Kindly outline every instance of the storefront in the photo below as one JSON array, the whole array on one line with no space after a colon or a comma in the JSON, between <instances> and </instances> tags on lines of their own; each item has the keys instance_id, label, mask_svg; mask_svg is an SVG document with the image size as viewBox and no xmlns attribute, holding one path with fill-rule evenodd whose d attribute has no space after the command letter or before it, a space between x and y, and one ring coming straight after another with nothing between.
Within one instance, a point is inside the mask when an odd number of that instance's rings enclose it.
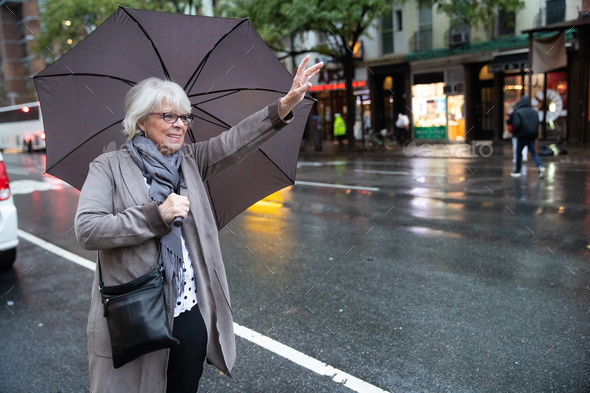
<instances>
[{"instance_id":1,"label":"storefront","mask_svg":"<svg viewBox=\"0 0 590 393\"><path fill-rule=\"evenodd\" d=\"M567 106L568 86L568 73L565 69L545 73L533 74L531 81L528 69L528 51L515 54L497 56L488 67L494 72L503 72L502 78L503 82L502 90L504 118L507 118L513 111L514 107L523 95L531 97L531 105L539 114L540 127L539 132L540 139L561 141L568 138L567 126L568 114ZM513 136L504 120L503 125L503 138L508 139Z\"/></svg>"},{"instance_id":2,"label":"storefront","mask_svg":"<svg viewBox=\"0 0 590 393\"><path fill-rule=\"evenodd\" d=\"M312 94L317 100L317 126L319 129L321 140L333 140L333 121L336 113L340 113L346 121L348 114L348 109L346 105L346 100L345 83L334 83L330 84L313 85L311 89ZM356 119L357 123L362 118L363 122L370 124L370 110L366 110L370 107L370 100L366 81L354 81L353 84L354 93L357 98Z\"/></svg>"},{"instance_id":3,"label":"storefront","mask_svg":"<svg viewBox=\"0 0 590 393\"><path fill-rule=\"evenodd\" d=\"M363 139L364 135L368 135L372 131L371 110L371 100L370 89L366 88L354 90L354 92L356 99L356 117L355 128L354 132L356 141Z\"/></svg>"},{"instance_id":4,"label":"storefront","mask_svg":"<svg viewBox=\"0 0 590 393\"><path fill-rule=\"evenodd\" d=\"M395 123L398 113L403 113L407 115L411 118L412 115L410 111L411 104L409 100L411 96L409 92L410 88L410 71L408 63L402 63L403 55L397 59L395 64L383 65L379 65L367 64L371 71L368 75L370 85L371 103L370 107L371 115L371 128L375 131L380 131L384 129L390 132L394 131ZM405 140L409 139L410 135L408 130ZM364 109L368 109L365 104Z\"/></svg>"},{"instance_id":5,"label":"storefront","mask_svg":"<svg viewBox=\"0 0 590 393\"><path fill-rule=\"evenodd\" d=\"M417 141L422 140L440 140L454 142L463 142L465 138L465 102L463 76L462 68L453 68L440 72L417 74L413 74L412 98L413 139Z\"/></svg>"},{"instance_id":6,"label":"storefront","mask_svg":"<svg viewBox=\"0 0 590 393\"><path fill-rule=\"evenodd\" d=\"M533 52L538 43L542 45L543 38L556 37L560 33L565 35L566 66L559 68L549 67L546 73L534 74L530 82L533 105L536 105L540 112L541 127L540 134L541 138L559 141L563 139L581 146L590 145L590 19L581 12L578 19L560 22L524 31L529 37L529 45ZM546 51L556 52L563 46L558 44L556 48L552 46ZM533 58L533 70L540 70ZM525 92L529 86L529 80L525 77ZM544 60L546 52L540 52L540 59Z\"/></svg>"},{"instance_id":7,"label":"storefront","mask_svg":"<svg viewBox=\"0 0 590 393\"><path fill-rule=\"evenodd\" d=\"M531 103L533 107L538 110L541 124L540 135L541 139L558 141L567 139L567 117L568 113L567 108L567 71L557 71L543 74L533 74L531 84L532 88L531 95Z\"/></svg>"}]
</instances>

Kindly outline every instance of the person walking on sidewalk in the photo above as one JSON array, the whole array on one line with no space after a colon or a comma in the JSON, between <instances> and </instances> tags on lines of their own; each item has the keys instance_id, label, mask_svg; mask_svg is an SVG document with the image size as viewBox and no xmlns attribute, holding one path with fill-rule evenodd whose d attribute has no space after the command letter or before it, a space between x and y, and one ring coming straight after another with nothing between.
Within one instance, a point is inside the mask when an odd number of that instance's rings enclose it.
<instances>
[{"instance_id":1,"label":"person walking on sidewalk","mask_svg":"<svg viewBox=\"0 0 590 393\"><path fill-rule=\"evenodd\" d=\"M514 136L513 129L513 115L514 111L518 109L520 103L516 103L511 112L509 113L506 122L507 126L508 124L508 129L512 135L513 157L512 161L515 165L516 162L517 152L518 137ZM528 147L525 146L522 152L523 161L527 161L528 155Z\"/></svg>"},{"instance_id":2,"label":"person walking on sidewalk","mask_svg":"<svg viewBox=\"0 0 590 393\"><path fill-rule=\"evenodd\" d=\"M512 116L513 134L518 139L517 146L516 166L510 176L517 177L521 177L522 155L522 150L527 147L537 167L541 179L544 175L545 169L542 164L540 159L535 150L535 141L538 136L538 131L539 123L538 114L531 106L531 102L529 96L522 96Z\"/></svg>"}]
</instances>

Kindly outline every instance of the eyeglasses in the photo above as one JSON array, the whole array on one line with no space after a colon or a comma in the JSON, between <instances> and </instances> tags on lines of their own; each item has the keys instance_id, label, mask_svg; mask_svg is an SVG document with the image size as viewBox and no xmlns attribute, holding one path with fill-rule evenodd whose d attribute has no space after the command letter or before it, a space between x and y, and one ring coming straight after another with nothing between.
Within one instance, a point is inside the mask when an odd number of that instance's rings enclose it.
<instances>
[{"instance_id":1,"label":"eyeglasses","mask_svg":"<svg viewBox=\"0 0 590 393\"><path fill-rule=\"evenodd\" d=\"M188 115L178 115L174 113L167 113L169 112L161 113L155 113L153 112L149 114L151 115L158 116L163 119L166 123L175 124L178 119L178 118L186 125L190 125L192 122L194 117L192 114Z\"/></svg>"}]
</instances>

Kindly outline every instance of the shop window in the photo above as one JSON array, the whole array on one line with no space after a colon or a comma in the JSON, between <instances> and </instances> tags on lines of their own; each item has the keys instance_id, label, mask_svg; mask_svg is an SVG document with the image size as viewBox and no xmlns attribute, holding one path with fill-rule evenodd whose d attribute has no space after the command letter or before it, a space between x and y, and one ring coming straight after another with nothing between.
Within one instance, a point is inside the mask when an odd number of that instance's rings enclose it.
<instances>
[{"instance_id":1,"label":"shop window","mask_svg":"<svg viewBox=\"0 0 590 393\"><path fill-rule=\"evenodd\" d=\"M412 85L412 104L414 139L446 139L447 107L446 97L444 93L444 82L437 82L439 83L421 84Z\"/></svg>"},{"instance_id":2,"label":"shop window","mask_svg":"<svg viewBox=\"0 0 590 393\"><path fill-rule=\"evenodd\" d=\"M454 141L465 141L465 130L464 107L465 100L464 95L460 94L461 95L449 95L447 100L448 106L448 111L447 115L448 121L448 136L449 140Z\"/></svg>"},{"instance_id":3,"label":"shop window","mask_svg":"<svg viewBox=\"0 0 590 393\"><path fill-rule=\"evenodd\" d=\"M391 91L393 87L393 79L391 76L387 76L384 80L383 85L383 89L386 90ZM393 94L392 92L391 94Z\"/></svg>"},{"instance_id":4,"label":"shop window","mask_svg":"<svg viewBox=\"0 0 590 393\"><path fill-rule=\"evenodd\" d=\"M567 138L567 71L561 71L544 74L536 74L532 75L531 85L532 89L531 100L532 107L539 112L540 128L540 139L559 140ZM525 86L528 87L529 79L528 74L525 80Z\"/></svg>"},{"instance_id":5,"label":"shop window","mask_svg":"<svg viewBox=\"0 0 590 393\"><path fill-rule=\"evenodd\" d=\"M486 65L482 67L479 74L479 79L480 81L487 80L493 80L494 78L494 74L489 71L489 69L488 65Z\"/></svg>"},{"instance_id":6,"label":"shop window","mask_svg":"<svg viewBox=\"0 0 590 393\"><path fill-rule=\"evenodd\" d=\"M565 139L567 136L566 128L567 124L567 72L552 72L547 74L547 106L546 121L548 130L547 135L553 135L558 140Z\"/></svg>"},{"instance_id":7,"label":"shop window","mask_svg":"<svg viewBox=\"0 0 590 393\"><path fill-rule=\"evenodd\" d=\"M382 95L383 99L384 115L385 128L390 131L394 129L394 122L395 118L394 107L394 94L392 90L393 88L393 80L392 76L388 76L384 79L383 86L383 90Z\"/></svg>"},{"instance_id":8,"label":"shop window","mask_svg":"<svg viewBox=\"0 0 590 393\"><path fill-rule=\"evenodd\" d=\"M544 125L542 125L542 135L543 139L558 140L566 139L567 111L567 72L563 72L551 72L546 74L546 88L539 82L539 87L536 91L533 89L534 93L532 102L537 108L540 114L540 120L545 119Z\"/></svg>"},{"instance_id":9,"label":"shop window","mask_svg":"<svg viewBox=\"0 0 590 393\"><path fill-rule=\"evenodd\" d=\"M522 81L523 77L519 74L508 74L504 76L503 95L504 110L503 112L506 118L504 120L513 112L514 105L518 102L523 94L524 88ZM503 138L508 139L512 138L512 134L508 127L505 120L503 123Z\"/></svg>"}]
</instances>

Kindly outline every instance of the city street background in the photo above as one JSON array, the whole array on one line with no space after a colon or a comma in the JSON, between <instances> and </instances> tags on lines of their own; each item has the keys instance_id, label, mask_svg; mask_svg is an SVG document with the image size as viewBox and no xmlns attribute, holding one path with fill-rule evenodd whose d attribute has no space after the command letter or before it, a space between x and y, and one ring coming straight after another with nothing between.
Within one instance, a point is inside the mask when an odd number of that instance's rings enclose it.
<instances>
[{"instance_id":1,"label":"city street background","mask_svg":"<svg viewBox=\"0 0 590 393\"><path fill-rule=\"evenodd\" d=\"M489 157L457 158L406 157L401 149L389 154L333 155L309 153L300 156L297 185L276 193L238 217L220 232L235 322L355 377L385 392L590 392L590 266L590 160L582 153L544 158L548 176L540 180L531 161L522 179L511 178L511 147L498 145ZM0 273L0 337L0 392L87 392L86 324L93 272L22 238L13 270ZM45 155L4 154L19 215L19 229L94 262L97 253L79 248L72 225L79 193L58 179L43 175ZM350 388L238 336L236 365L233 380L207 365L199 392L353 392Z\"/></svg>"}]
</instances>

